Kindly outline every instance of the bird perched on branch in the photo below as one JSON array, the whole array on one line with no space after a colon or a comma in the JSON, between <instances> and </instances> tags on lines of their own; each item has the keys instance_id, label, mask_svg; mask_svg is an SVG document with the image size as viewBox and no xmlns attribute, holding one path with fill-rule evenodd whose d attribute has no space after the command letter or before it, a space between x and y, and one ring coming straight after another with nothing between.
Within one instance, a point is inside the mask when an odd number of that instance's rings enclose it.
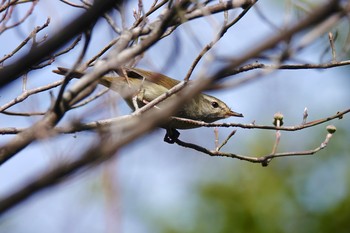
<instances>
[{"instance_id":1,"label":"bird perched on branch","mask_svg":"<svg viewBox=\"0 0 350 233\"><path fill-rule=\"evenodd\" d=\"M142 107L156 98L169 90L180 82L180 81L173 79L162 74L137 68L122 68L123 72L119 72L119 76L104 76L100 78L99 83L114 91L118 92L133 110L138 107ZM209 123L232 116L239 117L244 117L241 113L234 112L222 101L212 96L202 93L200 93L185 103L183 105L174 116L176 117ZM200 125L174 118L170 118L162 127L168 130L163 140L169 143L174 143L180 134L176 129L188 129L200 127ZM60 67L53 71L54 72L61 75L68 75L73 78L79 78L85 75L83 72L75 71L71 71L68 69ZM171 98L176 98L176 93L170 97Z\"/></svg>"}]
</instances>

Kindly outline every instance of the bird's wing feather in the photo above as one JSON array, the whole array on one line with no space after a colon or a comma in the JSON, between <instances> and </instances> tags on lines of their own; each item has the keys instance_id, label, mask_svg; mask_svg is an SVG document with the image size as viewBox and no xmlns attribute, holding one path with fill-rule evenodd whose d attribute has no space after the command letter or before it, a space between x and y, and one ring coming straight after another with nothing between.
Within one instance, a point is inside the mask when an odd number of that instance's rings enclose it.
<instances>
[{"instance_id":1,"label":"bird's wing feather","mask_svg":"<svg viewBox=\"0 0 350 233\"><path fill-rule=\"evenodd\" d=\"M173 87L179 83L179 81L171 78L162 74L148 71L143 70L135 68L124 68L127 73L128 77L131 78L144 79L148 81L164 87L168 89L172 88Z\"/></svg>"}]
</instances>

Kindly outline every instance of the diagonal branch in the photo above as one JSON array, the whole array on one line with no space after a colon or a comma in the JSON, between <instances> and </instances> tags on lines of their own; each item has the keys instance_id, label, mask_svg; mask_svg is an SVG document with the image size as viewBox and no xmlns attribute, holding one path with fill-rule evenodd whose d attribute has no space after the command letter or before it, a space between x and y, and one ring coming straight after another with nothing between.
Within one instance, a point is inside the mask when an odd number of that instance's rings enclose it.
<instances>
[{"instance_id":1,"label":"diagonal branch","mask_svg":"<svg viewBox=\"0 0 350 233\"><path fill-rule=\"evenodd\" d=\"M93 6L74 20L63 29L55 34L43 44L30 51L25 55L19 59L16 63L3 67L0 71L0 88L11 82L15 80L21 75L27 71L28 67L31 67L35 65L45 57L53 52L62 46L75 36L81 33L100 17L103 13L107 11L116 4L120 4L124 1L120 0L97 0L93 2Z\"/></svg>"}]
</instances>

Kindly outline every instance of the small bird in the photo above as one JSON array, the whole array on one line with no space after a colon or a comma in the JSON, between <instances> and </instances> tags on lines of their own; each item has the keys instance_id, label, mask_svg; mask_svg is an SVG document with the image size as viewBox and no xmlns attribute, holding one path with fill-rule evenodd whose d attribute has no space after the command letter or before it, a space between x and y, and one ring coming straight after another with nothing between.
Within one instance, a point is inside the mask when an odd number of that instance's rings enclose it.
<instances>
[{"instance_id":1,"label":"small bird","mask_svg":"<svg viewBox=\"0 0 350 233\"><path fill-rule=\"evenodd\" d=\"M119 76L103 76L99 81L99 83L119 93L133 110L138 107L142 107L167 91L179 83L180 81L173 79L162 74L137 68L124 67L121 72L117 72ZM212 96L202 93L200 93L184 104L174 116L176 117L211 123L215 121L233 116L238 117L244 117L241 113L234 112L222 101ZM180 134L176 129L188 129L200 127L196 124L172 118L162 126L167 132L164 138L164 141L173 144ZM59 67L52 72L62 75L67 75L70 69ZM70 78L79 78L83 76L84 72L75 71L69 72ZM175 94L169 98L176 98L176 94Z\"/></svg>"}]
</instances>

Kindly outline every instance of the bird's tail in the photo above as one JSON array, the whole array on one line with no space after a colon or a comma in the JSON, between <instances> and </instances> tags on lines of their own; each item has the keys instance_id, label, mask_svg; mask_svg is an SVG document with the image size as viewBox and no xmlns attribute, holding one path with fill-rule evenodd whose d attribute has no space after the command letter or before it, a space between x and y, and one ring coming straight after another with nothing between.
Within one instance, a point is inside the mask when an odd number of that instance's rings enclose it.
<instances>
[{"instance_id":1,"label":"bird's tail","mask_svg":"<svg viewBox=\"0 0 350 233\"><path fill-rule=\"evenodd\" d=\"M53 72L60 75L68 75L69 77L76 78L81 78L84 74L85 73L77 71L73 70L75 71L65 68L61 67L57 67L57 69L52 71Z\"/></svg>"}]
</instances>

